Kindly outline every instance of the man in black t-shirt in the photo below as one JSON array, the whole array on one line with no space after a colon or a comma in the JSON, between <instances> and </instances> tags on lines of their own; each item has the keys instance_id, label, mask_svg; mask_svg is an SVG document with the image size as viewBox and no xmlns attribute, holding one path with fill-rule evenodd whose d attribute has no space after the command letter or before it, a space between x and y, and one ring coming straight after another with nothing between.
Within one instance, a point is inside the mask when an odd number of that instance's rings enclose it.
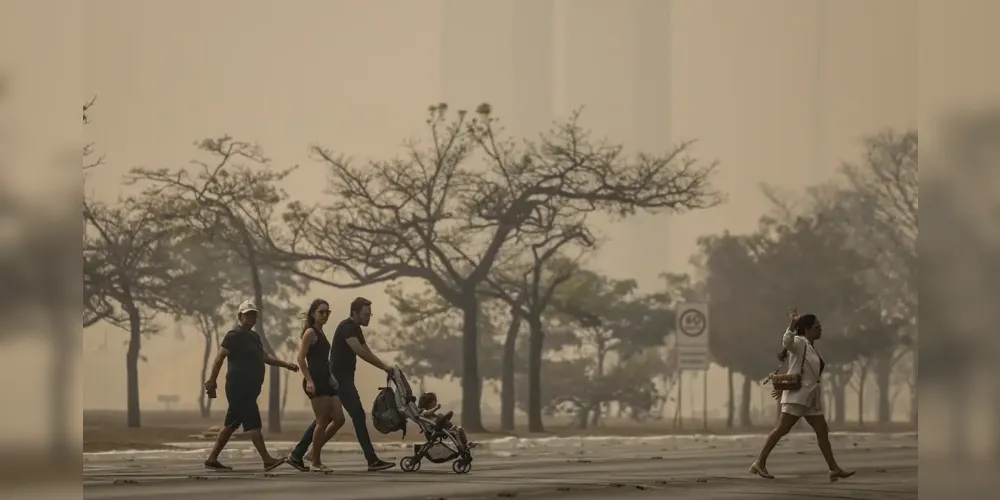
<instances>
[{"instance_id":1,"label":"man in black t-shirt","mask_svg":"<svg viewBox=\"0 0 1000 500\"><path fill-rule=\"evenodd\" d=\"M231 470L231 467L221 464L217 458L237 428L241 426L248 433L262 460L266 472L284 463L284 459L273 458L268 452L261 433L262 423L257 401L264 381L265 365L277 366L298 372L297 365L282 361L265 352L260 336L251 328L256 324L258 312L252 301L244 301L238 308L238 327L225 335L205 387L212 398L217 387L217 379L224 360L228 360L225 388L228 407L223 427L211 452L204 464L206 468L214 470Z\"/></svg>"},{"instance_id":2,"label":"man in black t-shirt","mask_svg":"<svg viewBox=\"0 0 1000 500\"><path fill-rule=\"evenodd\" d=\"M371 301L360 296L350 304L350 317L340 322L336 329L331 341L330 363L331 371L338 382L338 393L344 408L351 418L355 429L355 433L367 461L369 471L379 471L392 468L395 464L378 459L369 435L367 425L367 413L364 408L355 383L356 362L359 357L368 363L391 375L392 369L378 358L367 346L362 327L368 325L372 316Z\"/></svg>"}]
</instances>

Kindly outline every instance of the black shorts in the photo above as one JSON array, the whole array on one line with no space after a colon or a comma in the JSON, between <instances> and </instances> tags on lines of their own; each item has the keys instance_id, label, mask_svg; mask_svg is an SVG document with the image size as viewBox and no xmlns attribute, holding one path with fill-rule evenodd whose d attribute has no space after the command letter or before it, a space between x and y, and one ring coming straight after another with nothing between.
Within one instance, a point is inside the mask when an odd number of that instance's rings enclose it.
<instances>
[{"instance_id":1,"label":"black shorts","mask_svg":"<svg viewBox=\"0 0 1000 500\"><path fill-rule=\"evenodd\" d=\"M231 391L227 388L226 394L229 407L225 416L224 427L235 430L241 426L245 432L262 429L262 421L257 401L258 393L247 391Z\"/></svg>"},{"instance_id":2,"label":"black shorts","mask_svg":"<svg viewBox=\"0 0 1000 500\"><path fill-rule=\"evenodd\" d=\"M322 396L331 397L338 395L336 390L330 382L329 377L313 377L315 391L312 395L305 391L306 385L306 380L303 378L302 387L304 392L309 399Z\"/></svg>"}]
</instances>

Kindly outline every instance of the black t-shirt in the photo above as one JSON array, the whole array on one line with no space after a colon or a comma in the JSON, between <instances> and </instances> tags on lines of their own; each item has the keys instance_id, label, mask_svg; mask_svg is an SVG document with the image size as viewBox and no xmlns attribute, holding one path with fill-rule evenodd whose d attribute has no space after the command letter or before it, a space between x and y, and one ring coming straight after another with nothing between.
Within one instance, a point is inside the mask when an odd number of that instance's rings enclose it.
<instances>
[{"instance_id":1,"label":"black t-shirt","mask_svg":"<svg viewBox=\"0 0 1000 500\"><path fill-rule=\"evenodd\" d=\"M226 334L221 344L223 348L228 349L228 366L226 378L226 387L235 390L255 391L260 392L265 376L264 351L260 337L254 330L247 331L236 329Z\"/></svg>"},{"instance_id":2,"label":"black t-shirt","mask_svg":"<svg viewBox=\"0 0 1000 500\"><path fill-rule=\"evenodd\" d=\"M354 337L359 339L360 343L364 345L366 342L361 326L352 319L348 318L339 323L334 333L331 344L330 357L330 368L332 373L337 377L342 376L346 378L353 378L356 369L357 361L357 355L347 343L347 339Z\"/></svg>"}]
</instances>

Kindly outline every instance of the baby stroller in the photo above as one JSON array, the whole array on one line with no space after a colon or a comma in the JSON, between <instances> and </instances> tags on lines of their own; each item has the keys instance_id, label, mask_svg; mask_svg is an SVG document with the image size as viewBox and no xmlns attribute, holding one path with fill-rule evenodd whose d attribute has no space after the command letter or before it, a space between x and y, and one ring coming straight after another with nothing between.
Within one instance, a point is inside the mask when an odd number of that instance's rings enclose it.
<instances>
[{"instance_id":1,"label":"baby stroller","mask_svg":"<svg viewBox=\"0 0 1000 500\"><path fill-rule=\"evenodd\" d=\"M405 421L412 421L418 426L425 439L425 443L413 445L413 455L404 457L400 461L400 468L406 472L414 472L420 469L422 460L426 459L436 464L452 461L452 470L458 474L465 474L471 471L473 458L468 448L459 437L456 430L446 428L454 413L449 412L434 420L422 416L416 404L416 399L405 376L398 367L394 367L393 373L388 378L386 387L382 388L373 406L373 418L376 422L376 428L382 432L382 427L393 430L403 430L405 438ZM394 413L403 421L391 424L385 423L393 419L388 413ZM394 409L389 405L394 402Z\"/></svg>"}]
</instances>

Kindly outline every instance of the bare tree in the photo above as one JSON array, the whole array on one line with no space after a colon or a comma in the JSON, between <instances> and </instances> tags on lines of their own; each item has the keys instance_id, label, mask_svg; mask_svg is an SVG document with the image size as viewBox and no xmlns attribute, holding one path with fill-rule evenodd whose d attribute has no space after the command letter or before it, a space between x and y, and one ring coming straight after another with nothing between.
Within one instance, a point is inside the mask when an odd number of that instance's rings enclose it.
<instances>
[{"instance_id":1,"label":"bare tree","mask_svg":"<svg viewBox=\"0 0 1000 500\"><path fill-rule=\"evenodd\" d=\"M138 366L143 357L140 353L143 337L157 331L153 321L157 311L171 310L168 296L186 290L197 289L196 275L178 267L173 257L172 244L179 227L146 200L130 198L115 207L96 202L83 202L83 216L85 224L83 248L84 260L87 264L85 280L91 289L84 319L85 324L100 320L105 321L128 332L129 338L126 357L127 411L127 426L141 427Z\"/></svg>"},{"instance_id":2,"label":"bare tree","mask_svg":"<svg viewBox=\"0 0 1000 500\"><path fill-rule=\"evenodd\" d=\"M855 192L872 200L876 218L887 237L895 243L894 253L903 253L911 266L916 262L916 240L918 232L918 138L916 130L902 134L888 130L864 139L865 153L860 163L844 163L842 172Z\"/></svg>"},{"instance_id":3,"label":"bare tree","mask_svg":"<svg viewBox=\"0 0 1000 500\"><path fill-rule=\"evenodd\" d=\"M266 289L261 272L268 264L258 236L268 233L277 207L287 199L287 194L276 185L296 168L271 169L271 163L258 145L234 140L228 136L215 139L206 139L194 144L211 160L193 160L194 172L184 168L133 168L126 179L129 184L145 185L144 194L169 206L176 216L185 219L189 229L205 233L212 239L225 245L242 259L248 273L259 315L256 329L261 336L266 350L273 354L272 340L265 331L266 295L275 291ZM281 392L281 375L279 369L271 367L269 381L268 432L281 432L280 396Z\"/></svg>"},{"instance_id":4,"label":"bare tree","mask_svg":"<svg viewBox=\"0 0 1000 500\"><path fill-rule=\"evenodd\" d=\"M319 146L312 148L316 156L331 169L330 192L336 198L325 206L309 209L297 205L289 215L293 230L279 242L287 258L309 263L301 272L334 287L351 288L408 277L428 282L440 296L463 312L463 424L471 431L481 430L477 337L478 294L503 250L517 243L519 231L538 206L560 207L567 212L586 213L601 210L625 216L638 209L679 211L713 206L722 200L708 183L714 168L684 156L691 144L685 143L662 156L640 155L635 159L624 158L621 146L595 141L577 123L577 116L534 142L522 144L500 138L500 130L488 104L479 105L473 118L463 111L450 118L445 104L430 107L427 123L431 142L425 146L410 141L404 157L357 166L344 156Z\"/></svg>"}]
</instances>

